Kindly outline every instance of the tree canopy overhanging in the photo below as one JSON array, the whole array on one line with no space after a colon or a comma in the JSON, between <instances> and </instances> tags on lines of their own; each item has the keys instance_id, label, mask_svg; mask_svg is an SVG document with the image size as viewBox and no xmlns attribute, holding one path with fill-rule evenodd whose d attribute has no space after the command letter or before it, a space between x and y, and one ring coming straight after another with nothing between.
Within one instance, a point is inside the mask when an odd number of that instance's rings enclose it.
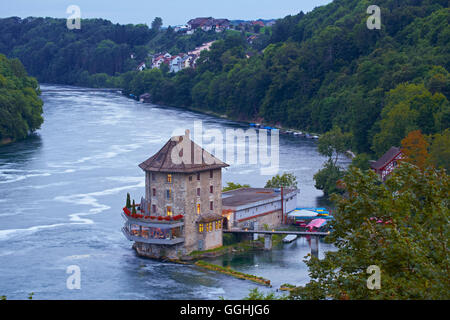
<instances>
[{"instance_id":1,"label":"tree canopy overhanging","mask_svg":"<svg viewBox=\"0 0 450 320\"><path fill-rule=\"evenodd\" d=\"M4 55L0 54L0 143L4 143L22 139L26 137L32 132L39 128L43 121L42 113L43 111L42 107L43 103L38 96L40 93L37 80L28 76L21 62L17 59L8 60Z\"/></svg>"}]
</instances>

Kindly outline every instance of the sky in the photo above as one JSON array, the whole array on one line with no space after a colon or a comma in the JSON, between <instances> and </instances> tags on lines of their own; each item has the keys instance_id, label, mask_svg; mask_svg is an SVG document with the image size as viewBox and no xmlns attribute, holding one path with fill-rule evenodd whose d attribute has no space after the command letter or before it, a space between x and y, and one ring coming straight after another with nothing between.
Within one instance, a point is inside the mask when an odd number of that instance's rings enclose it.
<instances>
[{"instance_id":1,"label":"sky","mask_svg":"<svg viewBox=\"0 0 450 320\"><path fill-rule=\"evenodd\" d=\"M71 15L65 12L70 5L77 5L80 9L82 18L104 18L115 23L126 24L130 23L134 24L145 23L150 26L155 17L162 17L164 26L185 24L189 20L196 17L209 16L216 18L226 18L232 20L238 19L247 20L281 18L287 15L293 15L302 11L306 13L319 6L329 3L333 0L0 0L0 18L15 16L23 18L31 16L38 17L48 17L67 18Z\"/></svg>"}]
</instances>

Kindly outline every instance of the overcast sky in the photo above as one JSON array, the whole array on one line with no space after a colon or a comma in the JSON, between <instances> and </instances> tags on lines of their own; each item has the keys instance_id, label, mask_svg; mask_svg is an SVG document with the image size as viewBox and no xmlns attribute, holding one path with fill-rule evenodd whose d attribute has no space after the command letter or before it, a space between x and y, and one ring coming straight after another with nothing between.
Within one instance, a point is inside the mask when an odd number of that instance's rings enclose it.
<instances>
[{"instance_id":1,"label":"overcast sky","mask_svg":"<svg viewBox=\"0 0 450 320\"><path fill-rule=\"evenodd\" d=\"M184 24L190 19L195 17L210 16L217 18L239 19L248 20L278 18L299 13L301 11L308 12L318 6L330 3L332 0L0 0L0 18L15 16L24 18L30 16L67 18L66 8L70 5L80 6L82 18L105 18L115 23L128 24L146 23L150 26L153 19L158 16L162 18L164 26Z\"/></svg>"}]
</instances>

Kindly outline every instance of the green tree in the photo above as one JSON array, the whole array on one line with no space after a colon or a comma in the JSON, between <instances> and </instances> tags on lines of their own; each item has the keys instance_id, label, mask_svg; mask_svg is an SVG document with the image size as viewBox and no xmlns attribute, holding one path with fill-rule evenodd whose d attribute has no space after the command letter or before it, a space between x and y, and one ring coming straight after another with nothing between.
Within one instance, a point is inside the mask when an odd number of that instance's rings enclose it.
<instances>
[{"instance_id":1,"label":"green tree","mask_svg":"<svg viewBox=\"0 0 450 320\"><path fill-rule=\"evenodd\" d=\"M450 215L448 198L450 181L445 171L428 168L423 171L407 163L400 165L385 182L381 183L375 173L371 171L363 172L356 168L351 168L343 180L347 192L345 196L335 196L336 208L332 225L333 231L325 240L337 246L337 251L326 252L322 260L312 257L306 262L309 268L310 282L292 292L291 298L296 299L450 299L449 243L450 237L449 221ZM379 266L381 273L381 290L369 290L367 286L368 277L367 268L372 265Z\"/></svg>"},{"instance_id":2,"label":"green tree","mask_svg":"<svg viewBox=\"0 0 450 320\"><path fill-rule=\"evenodd\" d=\"M446 129L442 134L434 134L432 142L430 148L430 163L437 168L442 168L449 172L450 170L450 129Z\"/></svg>"},{"instance_id":3,"label":"green tree","mask_svg":"<svg viewBox=\"0 0 450 320\"><path fill-rule=\"evenodd\" d=\"M381 155L392 146L398 146L403 138L407 136L409 132L420 129L425 134L432 134L448 128L447 118L449 113L449 102L443 94L439 93L432 94L427 90L423 84L400 84L386 95L386 105L381 114L381 119L379 123L380 128L380 132L375 135L373 141L373 149L379 157Z\"/></svg>"},{"instance_id":4,"label":"green tree","mask_svg":"<svg viewBox=\"0 0 450 320\"><path fill-rule=\"evenodd\" d=\"M292 173L284 173L281 175L278 174L266 182L265 188L281 188L279 187L293 188L297 189L298 185L296 176Z\"/></svg>"},{"instance_id":5,"label":"green tree","mask_svg":"<svg viewBox=\"0 0 450 320\"><path fill-rule=\"evenodd\" d=\"M337 126L334 126L333 129L322 135L320 137L318 141L318 149L319 153L323 155L328 157L328 162L332 161L335 166L340 155L341 156L344 155L351 145L351 141L352 137L351 133L343 133L341 129Z\"/></svg>"},{"instance_id":6,"label":"green tree","mask_svg":"<svg viewBox=\"0 0 450 320\"><path fill-rule=\"evenodd\" d=\"M259 291L258 288L253 288L255 289L251 289L248 295L242 300L280 300L283 298L277 298L273 292L269 293L266 295L262 292Z\"/></svg>"},{"instance_id":7,"label":"green tree","mask_svg":"<svg viewBox=\"0 0 450 320\"><path fill-rule=\"evenodd\" d=\"M131 208L131 204L130 195L131 194L127 193L126 206L126 208Z\"/></svg>"},{"instance_id":8,"label":"green tree","mask_svg":"<svg viewBox=\"0 0 450 320\"><path fill-rule=\"evenodd\" d=\"M135 200L133 199L132 210L132 214L134 214L132 215L137 214L135 203Z\"/></svg>"},{"instance_id":9,"label":"green tree","mask_svg":"<svg viewBox=\"0 0 450 320\"><path fill-rule=\"evenodd\" d=\"M163 24L162 18L160 17L155 17L155 18L152 23L151 26L152 29L156 31L159 31L161 27Z\"/></svg>"},{"instance_id":10,"label":"green tree","mask_svg":"<svg viewBox=\"0 0 450 320\"><path fill-rule=\"evenodd\" d=\"M338 187L338 182L344 175L344 171L331 160L328 160L325 164L323 168L314 175L315 185L316 188L323 191L325 196L328 196L334 193L341 193L344 191Z\"/></svg>"},{"instance_id":11,"label":"green tree","mask_svg":"<svg viewBox=\"0 0 450 320\"><path fill-rule=\"evenodd\" d=\"M363 171L368 170L370 167L370 161L371 159L369 155L365 153L361 153L357 155L352 159L351 167L352 166L358 168Z\"/></svg>"},{"instance_id":12,"label":"green tree","mask_svg":"<svg viewBox=\"0 0 450 320\"><path fill-rule=\"evenodd\" d=\"M31 133L40 128L43 121L42 112L43 103L38 96L40 92L37 81L33 78L28 76L21 62L17 59L8 60L4 55L0 54L0 145L4 143L26 138Z\"/></svg>"},{"instance_id":13,"label":"green tree","mask_svg":"<svg viewBox=\"0 0 450 320\"><path fill-rule=\"evenodd\" d=\"M227 186L222 189L222 193L223 192L229 191L241 188L250 188L250 185L248 184L244 184L242 185L238 183L228 182L227 181Z\"/></svg>"}]
</instances>

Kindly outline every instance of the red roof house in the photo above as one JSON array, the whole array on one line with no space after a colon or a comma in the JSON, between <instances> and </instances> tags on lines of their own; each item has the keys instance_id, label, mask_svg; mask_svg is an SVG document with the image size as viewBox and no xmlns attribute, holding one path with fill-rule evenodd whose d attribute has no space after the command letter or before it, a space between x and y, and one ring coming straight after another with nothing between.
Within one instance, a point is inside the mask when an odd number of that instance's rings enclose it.
<instances>
[{"instance_id":1,"label":"red roof house","mask_svg":"<svg viewBox=\"0 0 450 320\"><path fill-rule=\"evenodd\" d=\"M371 164L371 168L378 174L383 181L384 181L389 174L398 166L400 161L405 158L405 157L400 148L396 147L392 147L379 159Z\"/></svg>"}]
</instances>

